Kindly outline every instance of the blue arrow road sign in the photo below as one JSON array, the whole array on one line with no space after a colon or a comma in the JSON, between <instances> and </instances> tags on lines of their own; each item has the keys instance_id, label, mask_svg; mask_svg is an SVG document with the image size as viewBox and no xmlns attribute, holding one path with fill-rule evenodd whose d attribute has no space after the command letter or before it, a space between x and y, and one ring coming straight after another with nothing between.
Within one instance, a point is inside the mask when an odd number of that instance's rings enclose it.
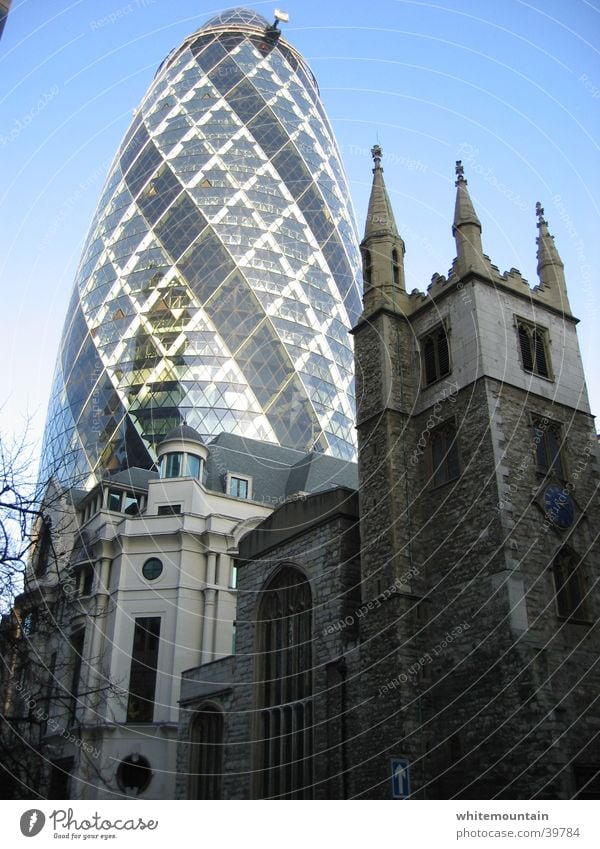
<instances>
[{"instance_id":1,"label":"blue arrow road sign","mask_svg":"<svg viewBox=\"0 0 600 849\"><path fill-rule=\"evenodd\" d=\"M407 799L410 794L409 761L403 758L391 758L392 795L394 799Z\"/></svg>"}]
</instances>

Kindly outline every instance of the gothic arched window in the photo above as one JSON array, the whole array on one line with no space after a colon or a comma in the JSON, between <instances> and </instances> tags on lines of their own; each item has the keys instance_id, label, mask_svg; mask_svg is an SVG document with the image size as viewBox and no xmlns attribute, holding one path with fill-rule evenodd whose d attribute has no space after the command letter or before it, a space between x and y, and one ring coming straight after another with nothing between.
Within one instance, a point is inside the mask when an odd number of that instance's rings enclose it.
<instances>
[{"instance_id":1,"label":"gothic arched window","mask_svg":"<svg viewBox=\"0 0 600 849\"><path fill-rule=\"evenodd\" d=\"M586 598L587 594L583 561L572 551L568 548L563 548L555 557L552 566L556 597L556 606L558 615L565 618L571 618L579 620L588 620L588 614Z\"/></svg>"},{"instance_id":2,"label":"gothic arched window","mask_svg":"<svg viewBox=\"0 0 600 849\"><path fill-rule=\"evenodd\" d=\"M223 727L223 715L220 709L212 705L204 705L197 712L191 724L190 733L190 799L222 799Z\"/></svg>"},{"instance_id":3,"label":"gothic arched window","mask_svg":"<svg viewBox=\"0 0 600 849\"><path fill-rule=\"evenodd\" d=\"M257 691L258 705L256 795L262 798L312 798L312 727L313 723L312 686L312 595L308 581L297 568L286 567L279 570L264 590L257 614Z\"/></svg>"}]
</instances>

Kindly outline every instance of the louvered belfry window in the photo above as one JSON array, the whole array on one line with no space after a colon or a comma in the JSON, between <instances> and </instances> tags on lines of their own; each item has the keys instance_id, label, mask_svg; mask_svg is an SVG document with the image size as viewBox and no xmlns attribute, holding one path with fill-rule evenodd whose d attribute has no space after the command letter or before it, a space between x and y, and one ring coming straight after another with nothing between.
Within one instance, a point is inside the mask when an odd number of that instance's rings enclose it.
<instances>
[{"instance_id":1,"label":"louvered belfry window","mask_svg":"<svg viewBox=\"0 0 600 849\"><path fill-rule=\"evenodd\" d=\"M551 377L548 352L548 329L520 320L518 324L518 333L521 352L522 364L525 371L547 378Z\"/></svg>"},{"instance_id":2,"label":"louvered belfry window","mask_svg":"<svg viewBox=\"0 0 600 849\"><path fill-rule=\"evenodd\" d=\"M312 641L312 596L309 583L300 571L292 567L285 567L276 574L265 590L258 610L257 627L258 648L257 659L258 714L256 734L258 763L255 771L256 795L260 798L308 799L313 797L313 760Z\"/></svg>"},{"instance_id":3,"label":"louvered belfry window","mask_svg":"<svg viewBox=\"0 0 600 849\"><path fill-rule=\"evenodd\" d=\"M427 335L421 339L422 362L424 379L426 386L445 376L449 375L451 371L449 346L446 328L441 324Z\"/></svg>"}]
</instances>

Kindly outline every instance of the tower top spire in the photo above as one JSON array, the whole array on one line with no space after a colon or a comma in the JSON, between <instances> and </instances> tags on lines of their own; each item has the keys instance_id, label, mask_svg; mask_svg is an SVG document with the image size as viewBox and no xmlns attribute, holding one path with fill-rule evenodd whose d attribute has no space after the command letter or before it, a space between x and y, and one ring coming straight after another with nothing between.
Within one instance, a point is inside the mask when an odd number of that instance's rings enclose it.
<instances>
[{"instance_id":1,"label":"tower top spire","mask_svg":"<svg viewBox=\"0 0 600 849\"><path fill-rule=\"evenodd\" d=\"M556 306L566 312L570 312L564 272L564 266L555 244L554 239L548 229L548 223L545 217L544 209L538 200L536 208L538 235L536 240L537 244L537 271L542 289L554 300Z\"/></svg>"},{"instance_id":2,"label":"tower top spire","mask_svg":"<svg viewBox=\"0 0 600 849\"><path fill-rule=\"evenodd\" d=\"M455 168L456 174L456 178L455 185L457 189L453 231L458 227L469 224L476 225L481 233L481 223L474 209L467 186L467 181L464 175L464 167L461 160L457 160Z\"/></svg>"},{"instance_id":3,"label":"tower top spire","mask_svg":"<svg viewBox=\"0 0 600 849\"><path fill-rule=\"evenodd\" d=\"M383 177L383 170L381 163L383 153L379 144L375 144L371 150L374 164L373 170L373 180L367 215L364 239L376 236L387 236L398 237L398 231L392 208Z\"/></svg>"},{"instance_id":4,"label":"tower top spire","mask_svg":"<svg viewBox=\"0 0 600 849\"><path fill-rule=\"evenodd\" d=\"M480 221L476 213L467 188L467 181L464 175L464 168L461 160L457 160L455 165L456 181L456 199L452 231L456 242L457 256L453 272L460 278L473 271L483 274L488 274L482 252L481 233L482 229Z\"/></svg>"}]
</instances>

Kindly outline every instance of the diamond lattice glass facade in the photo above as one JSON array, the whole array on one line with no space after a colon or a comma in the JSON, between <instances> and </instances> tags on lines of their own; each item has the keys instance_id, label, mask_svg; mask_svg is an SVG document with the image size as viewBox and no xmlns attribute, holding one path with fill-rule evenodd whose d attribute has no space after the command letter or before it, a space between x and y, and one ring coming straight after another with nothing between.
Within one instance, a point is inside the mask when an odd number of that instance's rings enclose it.
<instances>
[{"instance_id":1,"label":"diamond lattice glass facade","mask_svg":"<svg viewBox=\"0 0 600 849\"><path fill-rule=\"evenodd\" d=\"M333 135L323 109L314 77L300 55L258 13L236 8L215 17L166 57L135 116L110 170L80 261L58 358L43 448L44 475L88 484L104 470L153 465L157 442L182 419L207 438L226 431L305 450L312 447L341 458L354 459L353 408L353 357L348 332L360 313L358 242L347 187Z\"/></svg>"}]
</instances>

